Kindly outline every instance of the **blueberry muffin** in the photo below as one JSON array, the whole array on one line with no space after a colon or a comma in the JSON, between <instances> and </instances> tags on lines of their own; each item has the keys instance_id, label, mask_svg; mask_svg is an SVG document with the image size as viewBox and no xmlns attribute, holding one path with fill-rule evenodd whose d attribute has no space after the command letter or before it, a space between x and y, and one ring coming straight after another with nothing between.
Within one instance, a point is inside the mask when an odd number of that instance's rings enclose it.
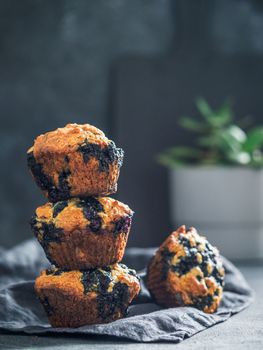
<instances>
[{"instance_id":1,"label":"blueberry muffin","mask_svg":"<svg viewBox=\"0 0 263 350\"><path fill-rule=\"evenodd\" d=\"M67 269L85 269L109 265L121 261L126 245L130 229L133 212L128 206L110 197L88 197L84 199L76 198L55 203L48 202L44 205L37 208L35 214L31 220L31 226L34 234L43 248L47 256L51 263L59 267Z\"/></svg>"},{"instance_id":2,"label":"blueberry muffin","mask_svg":"<svg viewBox=\"0 0 263 350\"><path fill-rule=\"evenodd\" d=\"M63 128L59 128L55 130L39 136L35 139L34 144L27 152L27 158L28 166L37 184L41 189L50 202L55 202L68 199L72 197L83 197L97 195L107 195L116 192L119 172L123 159L123 150L115 146L114 142L108 139L103 132L95 127L88 124L81 125L75 124L68 124Z\"/></svg>"},{"instance_id":3,"label":"blueberry muffin","mask_svg":"<svg viewBox=\"0 0 263 350\"><path fill-rule=\"evenodd\" d=\"M218 250L209 243L205 237L199 235L194 227L187 230L185 226L181 226L178 230L172 233L162 244L149 264L147 274L147 285L154 300L159 304L165 307L188 306L193 306L207 313L212 313L216 311L222 298L224 279L224 271Z\"/></svg>"},{"instance_id":4,"label":"blueberry muffin","mask_svg":"<svg viewBox=\"0 0 263 350\"><path fill-rule=\"evenodd\" d=\"M124 264L116 264L108 267L81 271L77 270L73 271L67 271L56 269L43 270L35 282L35 291L46 312L50 322L53 327L79 327L85 325L92 324L107 323L116 320L125 316L129 305L134 298L138 295L140 288L140 282L134 270L128 269Z\"/></svg>"}]
</instances>

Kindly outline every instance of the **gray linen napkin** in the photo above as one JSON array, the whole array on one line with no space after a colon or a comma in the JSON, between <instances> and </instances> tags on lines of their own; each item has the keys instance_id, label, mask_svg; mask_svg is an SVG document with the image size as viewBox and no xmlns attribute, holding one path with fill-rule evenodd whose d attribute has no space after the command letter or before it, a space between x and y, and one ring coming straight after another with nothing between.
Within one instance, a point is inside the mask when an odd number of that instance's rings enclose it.
<instances>
[{"instance_id":1,"label":"gray linen napkin","mask_svg":"<svg viewBox=\"0 0 263 350\"><path fill-rule=\"evenodd\" d=\"M0 329L15 332L24 332L30 334L57 333L82 334L80 335L90 334L115 336L141 342L171 341L177 343L209 327L226 320L232 315L239 312L248 306L253 301L253 293L237 268L225 258L223 258L226 276L223 300L216 314L208 314L191 307L183 307L164 309L153 303L144 282L145 273L143 270L153 253L154 249L131 248L127 249L124 261L129 267L141 270L140 274L142 278L142 289L140 295L129 308L127 317L108 324L90 325L72 329L66 328L53 328L49 325L47 317L34 293L34 280L41 270L49 265L39 244L34 240L29 240L9 250L0 249Z\"/></svg>"}]
</instances>

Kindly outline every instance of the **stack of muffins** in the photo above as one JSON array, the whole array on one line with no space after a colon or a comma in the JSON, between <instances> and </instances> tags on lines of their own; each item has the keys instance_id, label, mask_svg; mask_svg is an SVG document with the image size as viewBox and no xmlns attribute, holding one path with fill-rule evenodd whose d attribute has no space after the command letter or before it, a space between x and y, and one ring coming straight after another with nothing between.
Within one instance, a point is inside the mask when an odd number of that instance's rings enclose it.
<instances>
[{"instance_id":1,"label":"stack of muffins","mask_svg":"<svg viewBox=\"0 0 263 350\"><path fill-rule=\"evenodd\" d=\"M139 279L134 271L119 263L123 257L130 229L133 212L128 206L112 198L104 196L116 192L119 172L123 159L123 151L115 146L114 142L107 138L102 131L90 125L69 124L64 127L37 137L33 146L27 151L28 166L37 184L49 201L45 205L38 207L31 221L31 226L34 234L43 248L48 259L53 266L41 272L35 283L36 293L45 309L52 327L77 327L87 324L110 322L124 316L129 305L140 289Z\"/></svg>"}]
</instances>

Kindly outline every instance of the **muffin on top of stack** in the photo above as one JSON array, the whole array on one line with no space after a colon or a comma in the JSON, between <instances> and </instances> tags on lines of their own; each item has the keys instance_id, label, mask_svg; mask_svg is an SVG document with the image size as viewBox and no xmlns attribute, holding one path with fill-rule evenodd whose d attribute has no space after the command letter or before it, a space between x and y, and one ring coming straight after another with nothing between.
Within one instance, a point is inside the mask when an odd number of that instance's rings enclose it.
<instances>
[{"instance_id":1,"label":"muffin on top of stack","mask_svg":"<svg viewBox=\"0 0 263 350\"><path fill-rule=\"evenodd\" d=\"M35 214L31 220L31 226L34 234L43 248L48 259L54 266L42 272L35 282L35 291L44 307L52 327L77 327L87 324L110 322L124 316L129 305L140 289L139 279L134 271L119 263L123 257L130 229L133 212L128 206L112 198L106 196L116 192L119 172L123 159L123 151L115 146L115 143L107 138L102 131L88 124L83 125L69 124L64 127L37 137L32 147L28 150L27 155L28 164L31 174L49 202L37 208Z\"/></svg>"}]
</instances>

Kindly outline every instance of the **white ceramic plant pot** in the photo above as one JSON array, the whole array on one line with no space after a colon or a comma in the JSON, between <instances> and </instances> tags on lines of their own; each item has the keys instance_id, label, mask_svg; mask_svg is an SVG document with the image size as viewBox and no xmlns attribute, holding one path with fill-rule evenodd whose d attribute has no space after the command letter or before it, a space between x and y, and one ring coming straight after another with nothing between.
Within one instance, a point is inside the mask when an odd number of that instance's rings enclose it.
<instances>
[{"instance_id":1,"label":"white ceramic plant pot","mask_svg":"<svg viewBox=\"0 0 263 350\"><path fill-rule=\"evenodd\" d=\"M185 224L188 226L194 226L214 244L219 248L222 254L231 259L252 259L263 258L263 171L236 167L183 167L185 168L175 169L170 171L171 192L171 215L174 226Z\"/></svg>"}]
</instances>

